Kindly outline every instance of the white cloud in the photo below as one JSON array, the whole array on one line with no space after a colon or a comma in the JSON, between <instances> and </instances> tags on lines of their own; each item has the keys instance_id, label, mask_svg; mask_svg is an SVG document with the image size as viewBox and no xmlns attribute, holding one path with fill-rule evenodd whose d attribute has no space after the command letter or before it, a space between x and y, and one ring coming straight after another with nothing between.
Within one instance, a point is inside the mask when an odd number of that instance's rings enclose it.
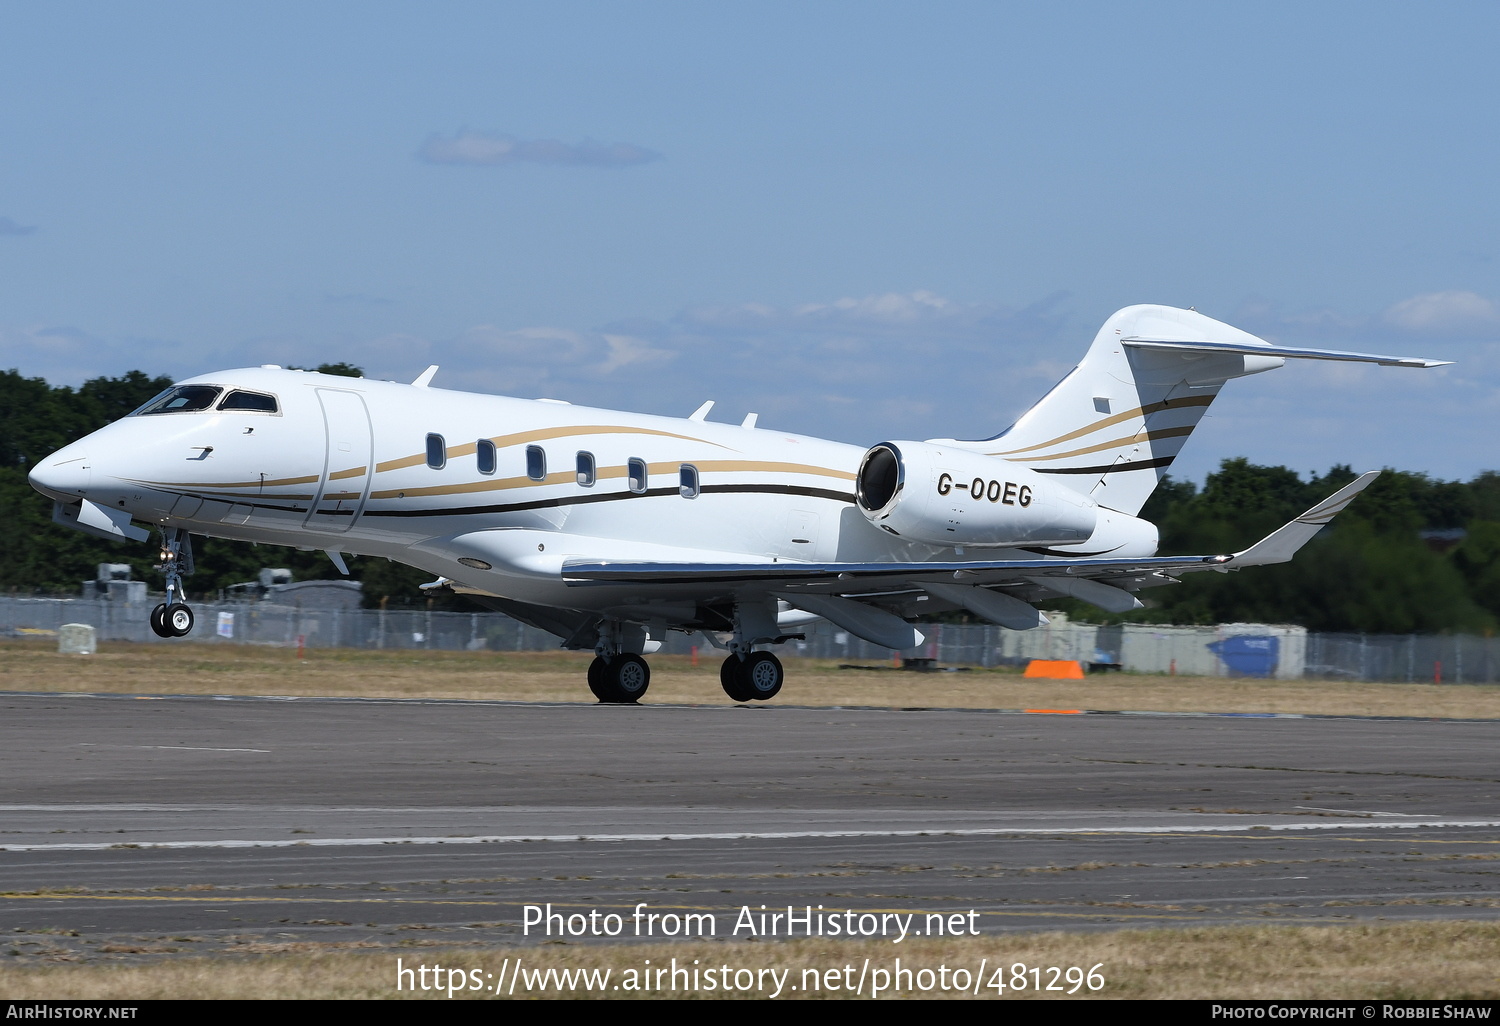
<instances>
[{"instance_id":1,"label":"white cloud","mask_svg":"<svg viewBox=\"0 0 1500 1026\"><path fill-rule=\"evenodd\" d=\"M1384 313L1383 320L1393 327L1415 334L1454 335L1480 333L1491 335L1500 329L1500 307L1493 301L1469 291L1445 291L1418 295L1396 304Z\"/></svg>"},{"instance_id":2,"label":"white cloud","mask_svg":"<svg viewBox=\"0 0 1500 1026\"><path fill-rule=\"evenodd\" d=\"M653 363L662 363L670 360L676 355L667 349L654 348L639 339L623 335L605 335L604 338L609 348L609 355L605 362L595 367L595 372L602 375L610 374L634 364Z\"/></svg>"},{"instance_id":3,"label":"white cloud","mask_svg":"<svg viewBox=\"0 0 1500 1026\"><path fill-rule=\"evenodd\" d=\"M499 166L525 162L610 168L636 165L660 159L659 153L631 143L621 142L602 144L589 139L574 145L555 140L521 140L509 135L462 131L450 138L432 134L418 151L418 157L428 163L466 165Z\"/></svg>"}]
</instances>

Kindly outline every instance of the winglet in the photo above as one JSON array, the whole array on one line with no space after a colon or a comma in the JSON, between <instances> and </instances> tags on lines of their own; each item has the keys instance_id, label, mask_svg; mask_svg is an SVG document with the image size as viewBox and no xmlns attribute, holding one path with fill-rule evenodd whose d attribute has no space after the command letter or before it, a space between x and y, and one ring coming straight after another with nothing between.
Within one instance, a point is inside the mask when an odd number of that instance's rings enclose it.
<instances>
[{"instance_id":1,"label":"winglet","mask_svg":"<svg viewBox=\"0 0 1500 1026\"><path fill-rule=\"evenodd\" d=\"M413 386L425 388L429 387L435 375L439 369L439 365L431 365L411 383Z\"/></svg>"},{"instance_id":2,"label":"winglet","mask_svg":"<svg viewBox=\"0 0 1500 1026\"><path fill-rule=\"evenodd\" d=\"M342 575L349 576L349 570L339 550L335 549L328 549L324 551Z\"/></svg>"},{"instance_id":3,"label":"winglet","mask_svg":"<svg viewBox=\"0 0 1500 1026\"><path fill-rule=\"evenodd\" d=\"M715 400L708 400L695 410L687 419L691 421L701 422L705 420L709 412L715 404Z\"/></svg>"},{"instance_id":4,"label":"winglet","mask_svg":"<svg viewBox=\"0 0 1500 1026\"><path fill-rule=\"evenodd\" d=\"M1349 505L1381 472L1376 471L1363 474L1330 497L1244 551L1235 554L1225 562L1225 568L1289 562L1299 549Z\"/></svg>"}]
</instances>

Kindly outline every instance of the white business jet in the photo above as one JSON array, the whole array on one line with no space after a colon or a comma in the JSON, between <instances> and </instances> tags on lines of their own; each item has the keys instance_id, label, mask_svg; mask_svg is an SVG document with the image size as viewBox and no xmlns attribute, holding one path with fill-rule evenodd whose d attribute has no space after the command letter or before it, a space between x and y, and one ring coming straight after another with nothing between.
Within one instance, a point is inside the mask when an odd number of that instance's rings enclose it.
<instances>
[{"instance_id":1,"label":"white business jet","mask_svg":"<svg viewBox=\"0 0 1500 1026\"><path fill-rule=\"evenodd\" d=\"M324 550L345 574L344 553L382 556L432 572L445 585L560 637L564 648L595 651L587 683L601 702L635 702L647 691L650 671L642 656L656 651L668 630L698 632L728 653L721 670L722 688L736 701L770 699L783 686L783 665L770 650L819 618L878 645L909 650L924 641L911 619L956 608L1017 631L1047 624L1035 601L1066 595L1117 613L1142 606L1134 593L1194 572L1285 562L1377 476L1368 473L1250 548L1234 554L1157 557L1157 529L1136 515L1225 382L1304 358L1432 368L1443 361L1281 347L1190 310L1135 305L1107 320L1080 364L1010 428L988 440L884 441L868 449L757 427L754 413L738 425L707 422L710 402L683 420L433 388L434 366L410 384L331 376L270 366L197 376L172 387L135 412L40 461L29 475L33 486L55 500L54 520L108 539L147 540L136 518L159 529L167 599L150 614L156 634L183 637L194 626L182 579L192 572L191 534Z\"/></svg>"}]
</instances>

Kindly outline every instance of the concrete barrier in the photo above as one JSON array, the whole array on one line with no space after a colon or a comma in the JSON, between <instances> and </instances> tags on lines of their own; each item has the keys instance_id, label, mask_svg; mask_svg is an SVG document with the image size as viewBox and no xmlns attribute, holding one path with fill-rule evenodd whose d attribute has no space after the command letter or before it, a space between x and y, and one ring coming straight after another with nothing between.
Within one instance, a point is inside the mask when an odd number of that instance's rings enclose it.
<instances>
[{"instance_id":1,"label":"concrete barrier","mask_svg":"<svg viewBox=\"0 0 1500 1026\"><path fill-rule=\"evenodd\" d=\"M97 651L96 630L92 625L75 623L61 625L58 632L59 640L58 652L62 654L92 655Z\"/></svg>"}]
</instances>

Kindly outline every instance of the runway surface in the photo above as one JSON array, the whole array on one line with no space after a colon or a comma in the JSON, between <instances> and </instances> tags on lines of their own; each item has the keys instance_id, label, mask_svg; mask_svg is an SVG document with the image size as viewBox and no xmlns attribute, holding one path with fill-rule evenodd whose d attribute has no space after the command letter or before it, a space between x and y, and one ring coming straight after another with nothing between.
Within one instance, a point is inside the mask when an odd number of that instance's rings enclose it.
<instances>
[{"instance_id":1,"label":"runway surface","mask_svg":"<svg viewBox=\"0 0 1500 1026\"><path fill-rule=\"evenodd\" d=\"M0 923L19 958L133 958L302 943L541 942L546 934L521 932L526 904L627 917L644 901L648 912L709 914L724 939L745 906L865 912L968 913L979 931L1254 922L1337 922L1369 918L1491 918L1500 899L1500 722L1156 716L1027 716L969 711L547 705L488 703L0 695Z\"/></svg>"}]
</instances>

